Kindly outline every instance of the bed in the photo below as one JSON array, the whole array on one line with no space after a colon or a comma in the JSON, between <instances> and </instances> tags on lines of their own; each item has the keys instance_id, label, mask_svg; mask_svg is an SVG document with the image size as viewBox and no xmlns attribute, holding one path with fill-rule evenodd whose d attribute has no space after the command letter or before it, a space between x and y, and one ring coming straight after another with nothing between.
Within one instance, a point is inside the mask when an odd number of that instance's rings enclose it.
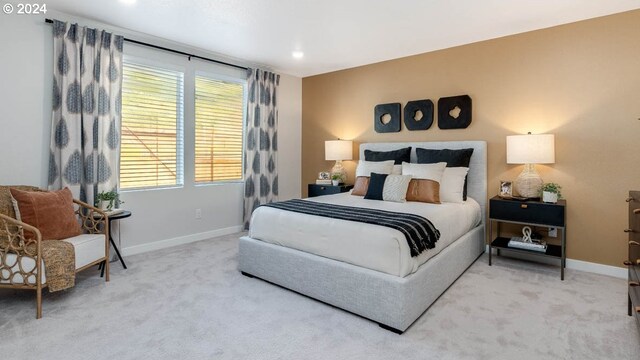
<instances>
[{"instance_id":1,"label":"bed","mask_svg":"<svg viewBox=\"0 0 640 360\"><path fill-rule=\"evenodd\" d=\"M289 212L267 207L255 209L248 235L239 239L239 270L245 275L262 279L375 321L383 328L399 333L403 332L484 252L487 169L486 143L482 141L459 141L454 142L366 143L360 145L360 158L364 159L364 150L387 151L412 146L411 161L416 162L416 148L437 149L474 149L469 166L468 181L468 200L463 204L444 204L438 205L408 202L404 204L367 200L346 193L306 199L310 201L351 206L373 207L398 212L411 211L426 217L441 231L442 235L435 248L426 251L415 257L409 256L406 241L397 230L373 225ZM367 252L355 251L365 247Z\"/></svg>"}]
</instances>

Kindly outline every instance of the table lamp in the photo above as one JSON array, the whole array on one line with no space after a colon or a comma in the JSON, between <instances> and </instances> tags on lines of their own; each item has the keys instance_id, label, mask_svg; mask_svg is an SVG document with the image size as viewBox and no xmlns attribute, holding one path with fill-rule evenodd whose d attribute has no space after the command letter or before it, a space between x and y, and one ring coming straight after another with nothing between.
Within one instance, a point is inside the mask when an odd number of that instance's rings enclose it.
<instances>
[{"instance_id":1,"label":"table lamp","mask_svg":"<svg viewBox=\"0 0 640 360\"><path fill-rule=\"evenodd\" d=\"M555 163L554 134L544 134L532 135L530 132L526 135L515 135L507 136L506 141L507 164L525 164L524 169L514 182L514 188L520 196L528 198L539 198L543 180L537 172L535 168L535 164L550 164Z\"/></svg>"},{"instance_id":2,"label":"table lamp","mask_svg":"<svg viewBox=\"0 0 640 360\"><path fill-rule=\"evenodd\" d=\"M346 140L331 140L329 141L325 141L325 160L335 160L336 162L331 171L331 175L339 175L341 179L341 183L345 182L347 178L347 175L342 163L343 160L352 160L353 156L352 148L353 146L352 141Z\"/></svg>"}]
</instances>

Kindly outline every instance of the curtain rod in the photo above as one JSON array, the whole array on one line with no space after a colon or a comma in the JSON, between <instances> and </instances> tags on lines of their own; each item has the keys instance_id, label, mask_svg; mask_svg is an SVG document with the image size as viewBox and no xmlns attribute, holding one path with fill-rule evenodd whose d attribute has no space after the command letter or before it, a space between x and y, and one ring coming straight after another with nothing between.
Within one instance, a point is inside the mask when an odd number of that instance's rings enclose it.
<instances>
[{"instance_id":1,"label":"curtain rod","mask_svg":"<svg viewBox=\"0 0 640 360\"><path fill-rule=\"evenodd\" d=\"M157 49L178 54L186 56L190 59L195 58L207 61L240 69L246 70L249 68L235 64L225 62L188 53L181 51L152 44L147 43L136 40L130 39L124 37L124 41L140 45ZM53 23L53 20L48 18L44 20L47 23Z\"/></svg>"}]
</instances>

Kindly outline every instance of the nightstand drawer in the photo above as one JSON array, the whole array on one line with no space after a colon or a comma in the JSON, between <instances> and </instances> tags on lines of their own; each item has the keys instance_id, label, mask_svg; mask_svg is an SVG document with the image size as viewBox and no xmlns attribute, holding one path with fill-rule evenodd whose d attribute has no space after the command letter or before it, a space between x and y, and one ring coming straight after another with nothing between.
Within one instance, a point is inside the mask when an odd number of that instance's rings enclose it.
<instances>
[{"instance_id":1,"label":"nightstand drawer","mask_svg":"<svg viewBox=\"0 0 640 360\"><path fill-rule=\"evenodd\" d=\"M629 247L628 251L629 257L629 262L633 265L630 267L635 267L637 271L640 271L640 245L636 245L637 243L640 244L640 239L638 240L631 240L630 239L628 248Z\"/></svg>"},{"instance_id":2,"label":"nightstand drawer","mask_svg":"<svg viewBox=\"0 0 640 360\"><path fill-rule=\"evenodd\" d=\"M629 296L631 300L632 306L632 312L635 316L639 316L640 314L636 309L640 309L640 286L633 285L635 284L633 283L637 283L637 279L635 280L630 280L630 283L628 287Z\"/></svg>"},{"instance_id":3,"label":"nightstand drawer","mask_svg":"<svg viewBox=\"0 0 640 360\"><path fill-rule=\"evenodd\" d=\"M630 265L628 265L628 270L629 274L628 277L629 281L640 282L640 259L635 259L631 260L630 258Z\"/></svg>"},{"instance_id":4,"label":"nightstand drawer","mask_svg":"<svg viewBox=\"0 0 640 360\"><path fill-rule=\"evenodd\" d=\"M519 201L503 199L494 199L490 199L490 218L496 220L500 220L536 224L563 227L565 226L565 210L564 201L560 201L556 204L549 204L538 202Z\"/></svg>"},{"instance_id":5,"label":"nightstand drawer","mask_svg":"<svg viewBox=\"0 0 640 360\"><path fill-rule=\"evenodd\" d=\"M318 196L336 194L344 192L347 192L353 188L353 185L341 185L335 186L331 185L327 185L309 184L308 187L308 197L314 197Z\"/></svg>"}]
</instances>

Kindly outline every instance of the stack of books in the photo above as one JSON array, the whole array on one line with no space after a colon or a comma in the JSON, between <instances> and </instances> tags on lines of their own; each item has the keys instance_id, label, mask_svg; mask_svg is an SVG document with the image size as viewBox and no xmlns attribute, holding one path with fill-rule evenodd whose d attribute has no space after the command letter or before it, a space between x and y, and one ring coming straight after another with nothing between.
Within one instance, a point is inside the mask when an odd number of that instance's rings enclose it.
<instances>
[{"instance_id":1,"label":"stack of books","mask_svg":"<svg viewBox=\"0 0 640 360\"><path fill-rule=\"evenodd\" d=\"M547 244L542 241L534 240L531 242L525 242L522 237L512 237L507 245L510 247L522 249L535 251L542 252L546 252L547 248Z\"/></svg>"},{"instance_id":2,"label":"stack of books","mask_svg":"<svg viewBox=\"0 0 640 360\"><path fill-rule=\"evenodd\" d=\"M331 185L332 183L332 181L331 180L317 179L316 182L317 185Z\"/></svg>"}]
</instances>

